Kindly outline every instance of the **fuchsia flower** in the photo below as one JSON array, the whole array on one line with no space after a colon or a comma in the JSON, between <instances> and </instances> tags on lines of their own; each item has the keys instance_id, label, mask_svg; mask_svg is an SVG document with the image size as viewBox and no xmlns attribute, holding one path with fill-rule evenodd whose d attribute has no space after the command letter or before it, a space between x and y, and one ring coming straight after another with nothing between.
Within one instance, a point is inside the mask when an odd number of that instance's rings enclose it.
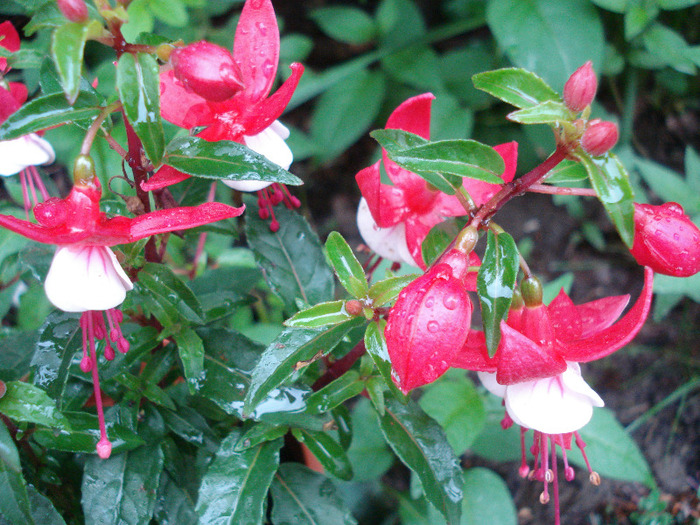
<instances>
[{"instance_id":1,"label":"fuchsia flower","mask_svg":"<svg viewBox=\"0 0 700 525\"><path fill-rule=\"evenodd\" d=\"M412 282L403 289L391 310L385 331L387 345L395 381L404 394L417 387L433 382L448 369L456 353L466 341L469 334L473 306L467 290L476 291L476 274L468 271L469 266L480 263L473 251L469 254L453 249L423 275Z\"/></svg>"},{"instance_id":2,"label":"fuchsia flower","mask_svg":"<svg viewBox=\"0 0 700 525\"><path fill-rule=\"evenodd\" d=\"M105 343L105 357L109 360L114 359L115 353L111 343L115 343L120 352L125 353L130 346L118 327L123 314L115 308L121 304L132 284L109 247L114 245L128 243L156 234L191 228L239 215L245 210L218 203L207 203L194 207L182 207L155 211L132 218L121 216L108 217L99 207L101 188L89 157L79 157L76 163L76 184L66 199L50 198L33 209L38 224L0 214L0 225L34 241L58 245L45 282L46 297L57 307L67 312L82 312L80 323L83 333L83 355L80 365L82 371L92 373L101 437L97 445L97 452L102 458L110 457L111 444L107 437L100 392L95 339L103 339Z\"/></svg>"},{"instance_id":3,"label":"fuchsia flower","mask_svg":"<svg viewBox=\"0 0 700 525\"><path fill-rule=\"evenodd\" d=\"M501 323L501 341L493 358L488 357L483 332L471 331L465 344L452 361L452 366L478 371L481 380L488 390L504 399L506 414L502 425L506 428L514 422L521 426L522 460L520 474L524 477L529 475L545 484L540 500L543 504L549 501L548 483L553 482L557 522L559 522L556 447L560 447L564 456L566 480L573 480L574 472L567 462L566 453L574 439L582 452L585 445L578 432L591 418L594 406L603 406L603 401L582 378L578 363L600 359L619 349L634 338L648 316L652 295L653 271L648 266L645 270L645 284L640 296L632 308L615 323L629 301L629 296L614 296L575 306L563 289L547 307L541 303L541 294L534 298L523 292L525 305L511 311L506 322ZM535 443L531 450L536 460L532 471L527 465L524 446L524 434L529 428L535 432ZM599 474L593 472L584 453L591 483L599 484Z\"/></svg>"},{"instance_id":4,"label":"fuchsia flower","mask_svg":"<svg viewBox=\"0 0 700 525\"><path fill-rule=\"evenodd\" d=\"M232 57L221 57L220 51L215 52L201 41L175 52L176 69L161 73L161 109L163 118L178 126L188 129L205 127L196 135L208 141L229 140L241 143L285 169L289 168L293 159L292 153L285 141L290 132L277 120L285 109L303 73L303 66L298 63L291 64L292 74L272 96L268 96L276 77L280 43L276 17L270 0L246 0L235 34ZM282 185L274 183L272 192L266 189L271 183L255 180L240 181L223 181L226 185L240 191L260 191L258 201L262 218L272 217L277 230L279 225L274 218L273 205L283 202L290 208L300 206L299 201ZM164 165L143 187L147 190L157 189L189 178L170 167ZM204 53L206 68L194 58L198 49ZM219 100L227 90L232 94L229 99ZM231 87L238 82L243 85L239 90Z\"/></svg>"},{"instance_id":5,"label":"fuchsia flower","mask_svg":"<svg viewBox=\"0 0 700 525\"><path fill-rule=\"evenodd\" d=\"M53 147L36 133L32 133L12 140L0 141L0 176L10 176L19 173L23 195L25 211L27 215L33 204L39 203L37 189L44 201L49 195L41 178L34 166L53 163L55 156ZM27 98L27 89L22 83L10 82L4 86L2 76L9 71L6 58L0 56L0 125L23 105ZM7 21L0 24L0 45L12 52L20 50L20 40L19 35L11 23Z\"/></svg>"},{"instance_id":6,"label":"fuchsia flower","mask_svg":"<svg viewBox=\"0 0 700 525\"><path fill-rule=\"evenodd\" d=\"M672 201L659 206L635 203L635 233L634 242L631 252L639 264L648 266L658 273L679 277L687 277L700 272L700 231L685 213L680 205Z\"/></svg>"},{"instance_id":7,"label":"fuchsia flower","mask_svg":"<svg viewBox=\"0 0 700 525\"><path fill-rule=\"evenodd\" d=\"M363 196L358 209L357 221L360 232L366 244L379 255L390 260L426 268L422 257L421 246L431 228L448 217L467 215L466 211L457 198L429 188L425 180L391 161L383 149L383 159L356 174L356 180ZM431 103L434 97L430 92L410 98L397 107L387 121L386 129L401 129L429 139ZM477 206L484 203L500 189L501 185L465 178L463 184ZM512 142L494 147L504 159L506 167L502 177L505 182L510 182L514 176L517 160L517 143ZM393 185L381 183L381 161Z\"/></svg>"}]
</instances>

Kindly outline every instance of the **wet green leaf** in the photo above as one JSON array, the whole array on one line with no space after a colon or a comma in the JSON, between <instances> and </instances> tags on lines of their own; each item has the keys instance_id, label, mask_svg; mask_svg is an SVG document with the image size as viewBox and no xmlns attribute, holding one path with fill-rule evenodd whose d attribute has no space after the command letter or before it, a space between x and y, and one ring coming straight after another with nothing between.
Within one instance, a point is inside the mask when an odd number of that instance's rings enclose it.
<instances>
[{"instance_id":1,"label":"wet green leaf","mask_svg":"<svg viewBox=\"0 0 700 525\"><path fill-rule=\"evenodd\" d=\"M164 471L161 475L154 517L158 523L163 525L192 524L197 523L197 516L194 507L194 503L190 495L171 479L169 475Z\"/></svg>"},{"instance_id":2,"label":"wet green leaf","mask_svg":"<svg viewBox=\"0 0 700 525\"><path fill-rule=\"evenodd\" d=\"M509 120L523 124L555 124L558 122L569 121L573 119L574 115L563 103L555 101L546 101L534 106L526 108L510 113L507 117Z\"/></svg>"},{"instance_id":3,"label":"wet green leaf","mask_svg":"<svg viewBox=\"0 0 700 525\"><path fill-rule=\"evenodd\" d=\"M347 453L353 467L354 475L354 481L366 481L379 478L394 464L394 456L383 438L379 428L375 410L367 399L360 398L354 407L352 413L353 436L352 441Z\"/></svg>"},{"instance_id":4,"label":"wet green leaf","mask_svg":"<svg viewBox=\"0 0 700 525\"><path fill-rule=\"evenodd\" d=\"M82 504L86 525L100 525L116 523L127 525L148 525L154 512L157 492L161 473L163 469L164 459L162 450L156 446L144 446L124 454L114 454L108 459L104 460L96 456L89 458L86 463L82 483Z\"/></svg>"},{"instance_id":5,"label":"wet green leaf","mask_svg":"<svg viewBox=\"0 0 700 525\"><path fill-rule=\"evenodd\" d=\"M129 390L129 395L134 396L138 398L143 397L156 404L173 410L176 408L174 403L167 393L157 385L155 383L146 381L142 377L138 377L124 371L122 374L116 376L115 380L120 384Z\"/></svg>"},{"instance_id":6,"label":"wet green leaf","mask_svg":"<svg viewBox=\"0 0 700 525\"><path fill-rule=\"evenodd\" d=\"M354 370L350 370L310 396L307 400L307 412L320 414L331 410L345 401L358 395L365 389L364 382L360 380L360 374Z\"/></svg>"},{"instance_id":7,"label":"wet green leaf","mask_svg":"<svg viewBox=\"0 0 700 525\"><path fill-rule=\"evenodd\" d=\"M353 318L345 309L345 305L346 301L332 301L318 304L309 308L296 313L296 314L284 322L284 325L289 327L316 328L340 323Z\"/></svg>"},{"instance_id":8,"label":"wet green leaf","mask_svg":"<svg viewBox=\"0 0 700 525\"><path fill-rule=\"evenodd\" d=\"M145 152L153 165L158 166L164 153L165 141L160 110L159 75L159 68L155 58L149 54L143 53L132 54L124 52L117 63L117 86L125 113L136 134L142 142Z\"/></svg>"},{"instance_id":9,"label":"wet green leaf","mask_svg":"<svg viewBox=\"0 0 700 525\"><path fill-rule=\"evenodd\" d=\"M598 157L593 157L578 151L577 156L588 173L589 179L607 213L626 245L631 248L634 241L634 194L629 181L629 176L625 168L615 155L611 153Z\"/></svg>"},{"instance_id":10,"label":"wet green leaf","mask_svg":"<svg viewBox=\"0 0 700 525\"><path fill-rule=\"evenodd\" d=\"M353 319L327 329L309 329L287 328L266 348L252 374L250 388L247 394L245 402L246 412L251 412L269 393L287 380L299 368L299 363L310 360L318 354L325 355L329 353L351 329L361 325L364 319Z\"/></svg>"},{"instance_id":11,"label":"wet green leaf","mask_svg":"<svg viewBox=\"0 0 700 525\"><path fill-rule=\"evenodd\" d=\"M156 316L163 325L167 327L180 322L180 317L193 323L203 324L203 313L201 305L194 294L185 282L175 275L171 268L165 264L147 263L139 273L138 285L147 291L147 302L155 310Z\"/></svg>"},{"instance_id":12,"label":"wet green leaf","mask_svg":"<svg viewBox=\"0 0 700 525\"><path fill-rule=\"evenodd\" d=\"M475 87L490 94L499 99L519 108L531 108L548 101L560 102L561 98L544 80L535 74L524 69L514 68L505 68L476 74L472 78Z\"/></svg>"},{"instance_id":13,"label":"wet green leaf","mask_svg":"<svg viewBox=\"0 0 700 525\"><path fill-rule=\"evenodd\" d=\"M405 286L418 277L418 274L409 274L400 276L392 277L374 283L369 290L368 295L372 302L373 306L378 307L394 301L394 300Z\"/></svg>"},{"instance_id":14,"label":"wet green leaf","mask_svg":"<svg viewBox=\"0 0 700 525\"><path fill-rule=\"evenodd\" d=\"M365 333L364 341L367 352L372 359L387 387L394 395L398 399L407 399L393 381L391 363L384 335L384 331L386 326L386 320L383 319L369 324Z\"/></svg>"},{"instance_id":15,"label":"wet green leaf","mask_svg":"<svg viewBox=\"0 0 700 525\"><path fill-rule=\"evenodd\" d=\"M94 32L102 31L102 25L94 20L87 23L69 22L57 28L54 33L51 48L51 52L58 71L66 98L71 105L76 101L79 92L81 71L85 43L89 35Z\"/></svg>"},{"instance_id":16,"label":"wet green leaf","mask_svg":"<svg viewBox=\"0 0 700 525\"><path fill-rule=\"evenodd\" d=\"M555 184L563 184L584 181L588 178L587 173L584 166L579 162L569 160L565 160L562 162L549 172L545 181L546 183Z\"/></svg>"},{"instance_id":17,"label":"wet green leaf","mask_svg":"<svg viewBox=\"0 0 700 525\"><path fill-rule=\"evenodd\" d=\"M70 424L63 414L56 408L55 403L42 389L27 383L15 381L5 383L7 389L5 394L0 400L0 412L14 421L20 421L34 423L50 427L65 428L70 428Z\"/></svg>"},{"instance_id":18,"label":"wet green leaf","mask_svg":"<svg viewBox=\"0 0 700 525\"><path fill-rule=\"evenodd\" d=\"M516 244L512 237L506 233L495 234L489 230L486 250L477 278L477 289L481 306L484 330L489 356L493 357L500 341L500 323L506 317L510 306L519 268L519 256Z\"/></svg>"},{"instance_id":19,"label":"wet green leaf","mask_svg":"<svg viewBox=\"0 0 700 525\"><path fill-rule=\"evenodd\" d=\"M219 447L219 439L209 425L206 419L195 410L186 406L182 406L177 409L160 411L166 426L174 433L186 441L200 447L205 447L213 452Z\"/></svg>"},{"instance_id":20,"label":"wet green leaf","mask_svg":"<svg viewBox=\"0 0 700 525\"><path fill-rule=\"evenodd\" d=\"M204 347L201 339L193 329L189 328L182 328L177 333L173 334L173 338L177 344L179 356L182 362L186 379L191 393L194 393L200 387L206 376L204 372Z\"/></svg>"},{"instance_id":21,"label":"wet green leaf","mask_svg":"<svg viewBox=\"0 0 700 525\"><path fill-rule=\"evenodd\" d=\"M235 446L234 451L241 452L249 448L254 447L268 441L273 441L284 436L289 430L288 426L270 424L263 422L251 422L249 428L243 432Z\"/></svg>"},{"instance_id":22,"label":"wet green leaf","mask_svg":"<svg viewBox=\"0 0 700 525\"><path fill-rule=\"evenodd\" d=\"M342 286L354 297L358 299L366 297L368 286L364 270L354 254L352 250L343 237L337 232L331 232L328 237L325 245L326 251L337 276Z\"/></svg>"},{"instance_id":23,"label":"wet green leaf","mask_svg":"<svg viewBox=\"0 0 700 525\"><path fill-rule=\"evenodd\" d=\"M380 427L388 443L404 464L408 466L419 478L429 501L437 508L450 524L456 524L460 521L462 493L462 477L459 462L451 448L444 433L438 424L424 413L415 403L411 402L405 405L393 399L386 399L386 410L384 416L379 416Z\"/></svg>"},{"instance_id":24,"label":"wet green leaf","mask_svg":"<svg viewBox=\"0 0 700 525\"><path fill-rule=\"evenodd\" d=\"M224 180L249 180L277 182L289 185L298 185L303 184L301 180L265 157L236 142L223 140L212 142L196 137L176 137L166 147L163 163L171 166L182 172L190 175L209 179Z\"/></svg>"},{"instance_id":25,"label":"wet green leaf","mask_svg":"<svg viewBox=\"0 0 700 525\"><path fill-rule=\"evenodd\" d=\"M29 485L27 488L30 504L32 516L34 520L34 523L42 525L66 525L64 520L54 506L50 499L38 492L33 486Z\"/></svg>"},{"instance_id":26,"label":"wet green leaf","mask_svg":"<svg viewBox=\"0 0 700 525\"><path fill-rule=\"evenodd\" d=\"M18 452L14 443L4 423L0 420L0 495L0 518L4 516L13 523L22 524L35 524L31 515L28 495L25 481L22 474L22 469Z\"/></svg>"},{"instance_id":27,"label":"wet green leaf","mask_svg":"<svg viewBox=\"0 0 700 525\"><path fill-rule=\"evenodd\" d=\"M326 472L337 478L348 481L353 477L352 467L344 450L339 443L334 440L329 434L323 431L312 431L304 429L292 429L293 436L301 443L305 444L311 452L321 464Z\"/></svg>"},{"instance_id":28,"label":"wet green leaf","mask_svg":"<svg viewBox=\"0 0 700 525\"><path fill-rule=\"evenodd\" d=\"M234 431L223 440L220 447L202 480L196 510L201 523L209 523L226 524L263 523L268 489L279 463L279 451L283 443L281 439L265 443L241 452L236 452L235 447L240 437L240 431Z\"/></svg>"},{"instance_id":29,"label":"wet green leaf","mask_svg":"<svg viewBox=\"0 0 700 525\"><path fill-rule=\"evenodd\" d=\"M270 487L273 500L271 519L272 523L279 524L287 523L297 525L353 525L357 523L345 505L343 499L331 480L297 463L283 463L276 474Z\"/></svg>"}]
</instances>

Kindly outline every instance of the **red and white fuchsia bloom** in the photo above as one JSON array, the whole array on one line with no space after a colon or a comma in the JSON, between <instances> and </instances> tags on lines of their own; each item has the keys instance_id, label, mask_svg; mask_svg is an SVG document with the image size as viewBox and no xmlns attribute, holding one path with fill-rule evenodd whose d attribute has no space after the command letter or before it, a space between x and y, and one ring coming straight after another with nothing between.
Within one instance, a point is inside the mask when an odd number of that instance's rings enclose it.
<instances>
[{"instance_id":1,"label":"red and white fuchsia bloom","mask_svg":"<svg viewBox=\"0 0 700 525\"><path fill-rule=\"evenodd\" d=\"M456 197L431 189L423 178L399 166L389 159L383 149L383 159L359 172L355 177L363 197L358 208L357 221L359 230L366 244L377 254L392 261L425 267L421 250L422 243L432 227L450 217L466 215L467 211ZM385 129L397 129L413 133L429 140L430 134L431 104L434 97L430 92L410 98L397 107L387 121ZM501 185L465 178L463 185L477 206L484 203L500 189ZM510 182L514 176L517 160L517 143L511 142L494 148L504 159L506 167L502 177L504 182ZM381 182L381 162L394 185L388 185Z\"/></svg>"},{"instance_id":2,"label":"red and white fuchsia bloom","mask_svg":"<svg viewBox=\"0 0 700 525\"><path fill-rule=\"evenodd\" d=\"M0 214L0 225L32 240L57 246L45 283L46 296L56 307L69 312L82 312L80 323L83 333L83 357L80 364L81 370L92 374L101 437L97 445L97 452L102 458L110 457L111 445L106 432L97 367L96 340L105 340L104 356L110 361L115 355L113 343L122 354L128 352L129 344L122 334L119 325L123 315L117 308L123 301L127 291L132 290L132 284L109 246L128 243L156 234L191 228L240 215L245 210L218 203L207 203L194 207L182 207L155 211L132 218L121 216L109 217L100 210L101 188L89 157L79 157L76 163L76 180L81 182L75 185L66 199L50 198L33 209L38 224Z\"/></svg>"},{"instance_id":3,"label":"red and white fuchsia bloom","mask_svg":"<svg viewBox=\"0 0 700 525\"><path fill-rule=\"evenodd\" d=\"M53 163L55 159L54 151L50 144L36 133L32 133L15 139L0 142L0 176L11 176L19 173L22 188L25 211L27 215L33 204L39 203L38 191L43 201L50 197L35 166ZM27 98L27 89L23 84L15 82L4 83L2 78L9 70L6 58L0 56L0 125L23 105ZM0 24L0 46L12 52L20 50L20 40L19 35L11 23L7 21Z\"/></svg>"},{"instance_id":4,"label":"red and white fuchsia bloom","mask_svg":"<svg viewBox=\"0 0 700 525\"><path fill-rule=\"evenodd\" d=\"M276 77L280 44L279 32L276 17L270 0L248 0L245 4L236 30L232 55L222 48L201 41L174 52L175 68L161 74L161 109L163 118L178 126L188 129L203 127L197 136L209 141L228 140L240 142L285 169L291 165L294 156L284 140L290 135L288 129L277 120L285 109L305 68L299 63L291 64L292 74L273 95L268 96ZM260 191L259 204L262 218L274 217L273 206L281 201L291 208L300 206L299 200L290 195L285 186L275 183L271 191L265 189L272 183L256 180L223 181L227 186L240 191ZM145 190L154 190L183 180L188 177L165 165L144 186ZM196 58L202 53L203 63Z\"/></svg>"}]
</instances>

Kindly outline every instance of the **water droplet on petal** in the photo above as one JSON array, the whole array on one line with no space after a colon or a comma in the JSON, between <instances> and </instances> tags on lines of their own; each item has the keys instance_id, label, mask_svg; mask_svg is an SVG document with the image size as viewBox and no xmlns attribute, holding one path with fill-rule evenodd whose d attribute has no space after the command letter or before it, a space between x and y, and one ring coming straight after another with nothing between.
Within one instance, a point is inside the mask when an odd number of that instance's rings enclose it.
<instances>
[{"instance_id":1,"label":"water droplet on petal","mask_svg":"<svg viewBox=\"0 0 700 525\"><path fill-rule=\"evenodd\" d=\"M428 297L425 302L425 307L430 308L431 308L434 306L434 302L435 302L433 297Z\"/></svg>"},{"instance_id":2,"label":"water droplet on petal","mask_svg":"<svg viewBox=\"0 0 700 525\"><path fill-rule=\"evenodd\" d=\"M457 297L453 295L449 295L443 298L443 303L445 307L449 310L453 310L457 307L458 301Z\"/></svg>"},{"instance_id":3,"label":"water droplet on petal","mask_svg":"<svg viewBox=\"0 0 700 525\"><path fill-rule=\"evenodd\" d=\"M438 331L439 329L439 323L436 321L430 321L427 326L429 332L434 333Z\"/></svg>"}]
</instances>

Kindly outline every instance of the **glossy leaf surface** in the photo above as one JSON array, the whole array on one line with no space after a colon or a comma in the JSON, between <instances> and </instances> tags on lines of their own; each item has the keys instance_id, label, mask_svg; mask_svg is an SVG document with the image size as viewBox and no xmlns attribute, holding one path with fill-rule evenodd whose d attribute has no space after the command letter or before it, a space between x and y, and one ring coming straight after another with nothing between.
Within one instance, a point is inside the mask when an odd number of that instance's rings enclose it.
<instances>
[{"instance_id":1,"label":"glossy leaf surface","mask_svg":"<svg viewBox=\"0 0 700 525\"><path fill-rule=\"evenodd\" d=\"M353 318L345 309L345 301L332 301L318 304L309 308L296 313L296 314L284 322L285 326L291 327L310 328L317 328L343 322Z\"/></svg>"},{"instance_id":2,"label":"glossy leaf surface","mask_svg":"<svg viewBox=\"0 0 700 525\"><path fill-rule=\"evenodd\" d=\"M314 431L302 429L293 429L292 432L297 441L306 445L311 452L321 464L326 472L337 478L347 481L353 478L353 474L352 467L346 455L345 451L338 442L333 439L329 434L323 431Z\"/></svg>"},{"instance_id":3,"label":"glossy leaf surface","mask_svg":"<svg viewBox=\"0 0 700 525\"><path fill-rule=\"evenodd\" d=\"M90 33L95 31L100 32L103 27L96 20L86 24L73 22L69 22L57 28L54 33L51 48L51 52L58 71L66 98L71 105L75 102L79 91L83 54L86 41Z\"/></svg>"},{"instance_id":4,"label":"glossy leaf surface","mask_svg":"<svg viewBox=\"0 0 700 525\"><path fill-rule=\"evenodd\" d=\"M548 101L560 102L561 98L544 80L535 74L524 69L514 68L505 68L476 74L472 78L475 87L519 108L531 108Z\"/></svg>"},{"instance_id":5,"label":"glossy leaf surface","mask_svg":"<svg viewBox=\"0 0 700 525\"><path fill-rule=\"evenodd\" d=\"M344 238L337 232L331 232L328 237L325 244L326 252L342 286L355 298L363 298L367 294L368 286L364 270Z\"/></svg>"},{"instance_id":6,"label":"glossy leaf surface","mask_svg":"<svg viewBox=\"0 0 700 525\"><path fill-rule=\"evenodd\" d=\"M19 454L7 428L4 423L0 422L0 489L2 496L0 500L0 517L4 516L13 523L21 523L34 524L30 511L30 507L26 484L23 477Z\"/></svg>"}]
</instances>

